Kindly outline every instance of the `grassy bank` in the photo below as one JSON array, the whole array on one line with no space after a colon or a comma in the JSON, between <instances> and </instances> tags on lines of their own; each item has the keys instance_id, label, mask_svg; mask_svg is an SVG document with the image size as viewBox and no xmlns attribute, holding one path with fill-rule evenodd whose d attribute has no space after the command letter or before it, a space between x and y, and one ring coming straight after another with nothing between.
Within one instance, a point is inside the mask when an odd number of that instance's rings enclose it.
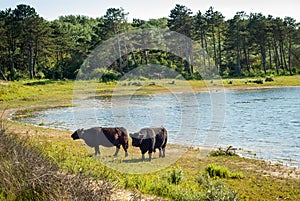
<instances>
[{"instance_id":1,"label":"grassy bank","mask_svg":"<svg viewBox=\"0 0 300 201\"><path fill-rule=\"evenodd\" d=\"M270 82L266 82L264 78L247 78L231 79L199 81L161 80L149 80L127 81L103 83L99 83L96 81L91 82L81 81L65 81L39 80L12 82L0 82L0 111L7 107L10 108L20 108L26 106L31 106L35 107L39 106L44 107L56 105L68 105L72 104L73 93L94 96L128 95L128 94L143 95L159 93L184 92L198 92L212 90L215 88L222 88L235 90L248 89L275 87L296 86L300 86L300 75L291 77L287 76L276 77ZM254 80L262 80L264 84L255 84Z\"/></svg>"},{"instance_id":2,"label":"grassy bank","mask_svg":"<svg viewBox=\"0 0 300 201\"><path fill-rule=\"evenodd\" d=\"M103 157L90 157L94 150L87 149L80 141L72 141L70 137L71 132L22 124L14 121L4 120L5 131L30 142L30 146L38 148L41 154L51 161L59 169L54 169L70 175L80 175L90 178L102 180L115 184L120 188L125 188L137 193L150 194L175 200L217 200L222 197L232 200L236 198L243 200L300 200L300 173L295 169L287 168L279 164L273 165L261 160L246 159L236 156L228 156L221 152L220 156L209 156L205 150L186 148L178 160L173 158L182 147L169 145L167 151L167 158L160 159L155 155L152 163L135 160L140 158L139 150L132 147L129 148L130 155L128 159L123 157L124 152L120 151L120 156L116 158L110 157L112 150L107 150ZM77 93L89 96L104 96L133 94L144 95L158 93L167 93L181 91L187 92L187 87L193 91L207 91L207 85L217 88L220 84L216 81L191 81L187 83L182 81L164 80L125 81L118 83L100 83L95 89L85 82L74 83L73 81L57 81L41 80L39 81L23 81L10 83L1 83L0 110L5 111L5 118L11 112L23 109L20 115L27 115L37 109L42 109L59 106L68 106L72 104L73 90L76 84ZM245 78L238 79L222 80L226 89L241 89L284 86L300 86L300 77L275 77L273 82L265 82L261 84L257 84ZM146 174L128 174L123 172L127 168L126 172L130 170L139 168L150 171ZM8 160L8 164L15 163ZM151 172L155 169L160 171ZM250 78L256 80L261 78ZM23 171L31 171L27 169Z\"/></svg>"}]
</instances>

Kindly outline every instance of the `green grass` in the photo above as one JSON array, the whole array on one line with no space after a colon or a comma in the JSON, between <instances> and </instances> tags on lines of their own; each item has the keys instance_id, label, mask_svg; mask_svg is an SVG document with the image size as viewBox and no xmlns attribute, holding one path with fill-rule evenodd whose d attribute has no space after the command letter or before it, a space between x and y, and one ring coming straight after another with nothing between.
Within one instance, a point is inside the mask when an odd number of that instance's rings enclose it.
<instances>
[{"instance_id":1,"label":"green grass","mask_svg":"<svg viewBox=\"0 0 300 201\"><path fill-rule=\"evenodd\" d=\"M173 145L168 145L166 159L161 159L155 154L152 163L140 161L141 155L139 150L130 146L128 158L124 158L124 153L121 149L117 158L111 157L114 149L101 149L103 155L99 157L91 157L94 151L86 147L79 141L73 141L70 137L71 132L52 129L23 124L18 122L5 120L4 123L7 130L20 136L28 136L30 141L44 154L52 160L60 169L67 173L79 175L85 175L91 178L100 179L106 178L106 180L116 183L119 188L126 188L146 194L152 194L175 200L207 200L217 196L226 196L232 199L238 196L242 200L274 200L278 199L295 200L300 200L300 190L299 172L293 169L287 169L281 165L275 166L263 161L247 159L236 156L231 156L219 154L215 158L203 150L195 149L189 149ZM133 94L138 95L147 95L159 93L181 92L184 88L184 92L193 91L206 91L207 87L204 81L177 81L173 83L169 80L153 80L155 86L148 81L140 81L142 86L131 85L126 81L118 83L89 83L85 81L65 81L36 80L32 81L9 82L0 84L0 110L7 109L17 111L18 115L29 115L36 110L59 106L71 106L74 93L74 86L76 86L76 94L85 97L123 95ZM228 80L222 80L227 89L236 89L283 86L300 86L299 76L291 77L274 77L274 82L268 82L263 84L245 83L246 78L232 79L232 84L228 84ZM208 177L205 168L213 163L229 176L224 177ZM216 81L206 81L210 87L217 87L221 84ZM134 174L143 170L146 174ZM2 193L0 189L0 198ZM181 149L182 153L178 154Z\"/></svg>"},{"instance_id":2,"label":"green grass","mask_svg":"<svg viewBox=\"0 0 300 201\"><path fill-rule=\"evenodd\" d=\"M216 165L217 164L210 164L205 168L205 172L211 177L227 178L236 179L240 179L244 178L243 174L240 172L230 172L228 169L228 168Z\"/></svg>"},{"instance_id":3,"label":"green grass","mask_svg":"<svg viewBox=\"0 0 300 201\"><path fill-rule=\"evenodd\" d=\"M135 190L141 193L148 194L152 194L176 200L201 200L208 196L214 196L213 194L207 195L208 190L217 189L227 196L233 196L238 193L239 198L247 200L275 200L281 197L287 198L291 200L296 200L300 198L300 182L291 175L295 174L295 170L289 170L293 172L290 176L285 176L286 170L283 166L272 166L263 161L247 159L236 156L209 156L204 150L194 149L189 149L177 160L163 168L159 169L158 164L163 161L156 156L151 163L139 161L141 156L139 151L130 147L129 151L131 159L137 159L132 163L124 162L124 152L120 151L119 156L115 159L111 156L114 151L114 148L102 153L102 157L92 157L93 151L85 146L81 141L73 141L70 137L71 131L61 131L22 124L17 122L6 122L8 129L22 136L27 135L41 151L54 161L62 170L71 174L77 174L86 175L92 178L101 179L104 177L112 182L117 182L118 187ZM205 168L211 164L214 164L228 170L231 177L219 178L221 177L209 178L204 177L200 183L199 178L206 174ZM132 174L124 173L124 169L120 170L116 170L117 166L130 169L133 165L149 168L148 173L142 174ZM167 161L172 155L172 150L178 150L179 147L170 145L167 149ZM235 173L244 176L237 178L233 178ZM271 172L278 172L280 176L273 176ZM155 165L158 169L157 171L150 171ZM101 151L105 150L101 147Z\"/></svg>"}]
</instances>

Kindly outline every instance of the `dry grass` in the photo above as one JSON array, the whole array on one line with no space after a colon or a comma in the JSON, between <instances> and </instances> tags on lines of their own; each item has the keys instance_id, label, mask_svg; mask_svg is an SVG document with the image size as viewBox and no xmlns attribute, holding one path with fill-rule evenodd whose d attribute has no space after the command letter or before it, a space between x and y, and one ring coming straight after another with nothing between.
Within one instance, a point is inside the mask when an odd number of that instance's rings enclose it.
<instances>
[{"instance_id":1,"label":"dry grass","mask_svg":"<svg viewBox=\"0 0 300 201\"><path fill-rule=\"evenodd\" d=\"M114 185L108 182L104 182L105 178L101 180L97 180L81 175L70 174L62 172L54 162L43 153L42 147L36 147L31 144L27 137L20 138L13 134L12 134L5 130L2 119L1 121L2 126L0 133L0 200L92 200L106 200L110 198Z\"/></svg>"}]
</instances>

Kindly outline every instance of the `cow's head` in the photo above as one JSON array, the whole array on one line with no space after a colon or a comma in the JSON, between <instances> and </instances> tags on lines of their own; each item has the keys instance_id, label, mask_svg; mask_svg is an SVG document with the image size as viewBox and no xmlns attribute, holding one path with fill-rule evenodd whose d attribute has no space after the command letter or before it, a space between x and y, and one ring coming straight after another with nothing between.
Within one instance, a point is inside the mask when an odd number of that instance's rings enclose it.
<instances>
[{"instance_id":1,"label":"cow's head","mask_svg":"<svg viewBox=\"0 0 300 201\"><path fill-rule=\"evenodd\" d=\"M128 135L132 138L132 146L139 147L141 145L142 141L144 138L144 137L141 133L137 132L139 133L132 133Z\"/></svg>"},{"instance_id":2,"label":"cow's head","mask_svg":"<svg viewBox=\"0 0 300 201\"><path fill-rule=\"evenodd\" d=\"M83 133L84 132L83 129L79 129L75 131L71 136L73 140L81 139L80 138L80 137Z\"/></svg>"}]
</instances>

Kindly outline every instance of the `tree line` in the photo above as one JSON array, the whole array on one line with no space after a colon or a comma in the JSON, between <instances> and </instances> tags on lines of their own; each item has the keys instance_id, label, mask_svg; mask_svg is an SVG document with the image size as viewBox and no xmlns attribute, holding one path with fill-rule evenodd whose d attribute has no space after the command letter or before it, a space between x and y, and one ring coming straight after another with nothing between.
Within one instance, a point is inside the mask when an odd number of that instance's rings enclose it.
<instances>
[{"instance_id":1,"label":"tree line","mask_svg":"<svg viewBox=\"0 0 300 201\"><path fill-rule=\"evenodd\" d=\"M292 75L300 72L300 36L299 23L291 17L279 18L270 15L266 16L261 13L253 13L237 12L233 18L226 20L222 13L211 7L203 13L199 11L194 14L186 6L177 4L170 12L168 17L147 20L135 19L129 23L127 19L127 13L121 8L108 8L105 15L97 18L75 15L62 16L52 21L45 20L29 5L20 4L14 9L7 9L0 11L0 75L1 79L9 80L41 78L58 79L75 79L83 62L98 45L116 35L133 30L139 30L155 28L166 30L175 31L186 36L200 44L203 56L207 55L208 59L204 60L205 69L203 73L212 75L217 74L224 76L254 76L277 75ZM202 79L201 75L192 63L189 51L186 51L185 60L166 51L159 50L143 49L131 51L127 50L127 54L123 55L121 49L128 48L122 41L117 41L119 47L115 50L119 56L106 70L102 65L91 73L105 74L114 79L141 65L155 64L170 67L188 79ZM192 45L187 42L187 46Z\"/></svg>"}]
</instances>

